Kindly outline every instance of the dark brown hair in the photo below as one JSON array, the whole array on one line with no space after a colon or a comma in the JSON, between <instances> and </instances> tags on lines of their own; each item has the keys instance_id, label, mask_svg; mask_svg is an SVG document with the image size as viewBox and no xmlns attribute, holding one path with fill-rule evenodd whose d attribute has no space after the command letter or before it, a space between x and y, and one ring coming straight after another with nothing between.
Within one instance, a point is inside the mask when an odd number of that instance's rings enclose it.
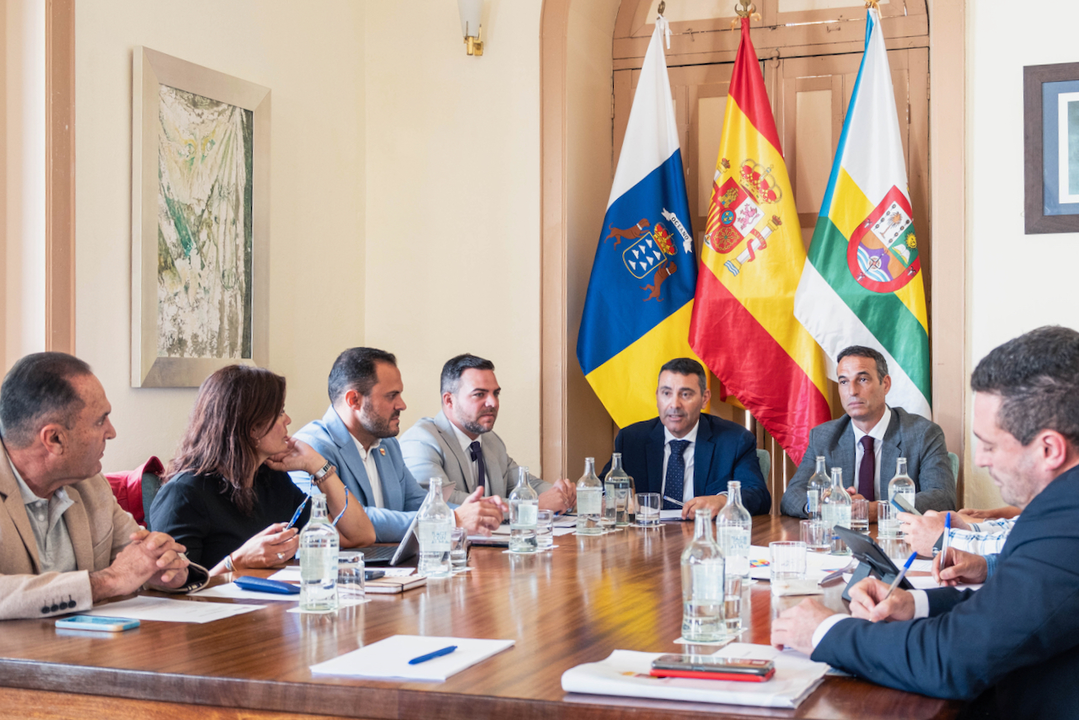
<instances>
[{"instance_id":1,"label":"dark brown hair","mask_svg":"<svg viewBox=\"0 0 1079 720\"><path fill-rule=\"evenodd\" d=\"M245 514L250 513L254 503L253 479L257 470L257 443L284 409L286 385L285 378L263 368L237 365L220 368L203 382L176 455L169 464L168 480L182 473L201 475L221 475L226 485L222 492L231 491L232 502Z\"/></svg>"}]
</instances>

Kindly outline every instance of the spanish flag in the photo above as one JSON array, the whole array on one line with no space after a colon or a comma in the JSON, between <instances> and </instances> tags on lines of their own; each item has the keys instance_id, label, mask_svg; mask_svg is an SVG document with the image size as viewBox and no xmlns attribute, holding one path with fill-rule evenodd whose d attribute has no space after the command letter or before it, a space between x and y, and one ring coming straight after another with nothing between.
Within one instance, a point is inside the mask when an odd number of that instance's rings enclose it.
<instances>
[{"instance_id":1,"label":"spanish flag","mask_svg":"<svg viewBox=\"0 0 1079 720\"><path fill-rule=\"evenodd\" d=\"M829 181L797 292L795 313L833 361L845 347L856 344L874 347L886 357L892 382L888 404L931 419L931 392L927 310L898 120L886 48L877 10L868 10L865 49Z\"/></svg>"},{"instance_id":2,"label":"spanish flag","mask_svg":"<svg viewBox=\"0 0 1079 720\"><path fill-rule=\"evenodd\" d=\"M743 18L741 39L729 90L690 329L690 344L725 387L759 421L797 463L803 458L811 428L832 418L827 396L825 360L816 342L794 317L794 297L805 258L797 212L764 82L750 37L749 18Z\"/></svg>"},{"instance_id":3,"label":"spanish flag","mask_svg":"<svg viewBox=\"0 0 1079 720\"><path fill-rule=\"evenodd\" d=\"M665 19L658 17L637 86L590 277L577 346L577 356L586 378L617 425L621 427L657 416L654 390L660 367L671 358L692 356L687 337L696 281L696 260L677 129L662 41L664 32L669 33Z\"/></svg>"}]
</instances>

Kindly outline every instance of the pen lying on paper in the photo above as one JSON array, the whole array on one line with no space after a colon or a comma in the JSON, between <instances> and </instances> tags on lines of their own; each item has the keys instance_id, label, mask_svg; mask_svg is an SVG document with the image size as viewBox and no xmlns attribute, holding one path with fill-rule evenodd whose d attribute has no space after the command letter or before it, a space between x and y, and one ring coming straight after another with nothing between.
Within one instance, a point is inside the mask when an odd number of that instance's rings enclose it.
<instances>
[{"instance_id":1,"label":"pen lying on paper","mask_svg":"<svg viewBox=\"0 0 1079 720\"><path fill-rule=\"evenodd\" d=\"M914 561L917 556L917 551L911 553L900 572L890 586L887 592L881 602L888 599L893 592L903 580Z\"/></svg>"},{"instance_id":2,"label":"pen lying on paper","mask_svg":"<svg viewBox=\"0 0 1079 720\"><path fill-rule=\"evenodd\" d=\"M417 665L439 657L441 657L453 653L457 648L457 646L448 646L424 655L419 656L408 661L408 665Z\"/></svg>"},{"instance_id":3,"label":"pen lying on paper","mask_svg":"<svg viewBox=\"0 0 1079 720\"><path fill-rule=\"evenodd\" d=\"M664 500L668 501L680 507L684 507L684 503L668 496L664 495Z\"/></svg>"}]
</instances>

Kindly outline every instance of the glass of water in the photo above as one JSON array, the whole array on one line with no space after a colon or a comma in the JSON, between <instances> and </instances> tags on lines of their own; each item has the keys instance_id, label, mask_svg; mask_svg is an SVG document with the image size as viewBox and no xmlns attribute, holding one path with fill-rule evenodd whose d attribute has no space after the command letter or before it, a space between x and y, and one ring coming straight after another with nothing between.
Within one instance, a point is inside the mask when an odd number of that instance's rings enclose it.
<instances>
[{"instance_id":1,"label":"glass of water","mask_svg":"<svg viewBox=\"0 0 1079 720\"><path fill-rule=\"evenodd\" d=\"M659 525L660 521L660 516L661 498L659 493L636 493L636 499L638 508L636 518L637 524L646 527L655 527Z\"/></svg>"},{"instance_id":2,"label":"glass of water","mask_svg":"<svg viewBox=\"0 0 1079 720\"><path fill-rule=\"evenodd\" d=\"M552 510L539 510L537 514L537 526L536 530L537 548L539 551L553 548L553 524L554 514Z\"/></svg>"},{"instance_id":3,"label":"glass of water","mask_svg":"<svg viewBox=\"0 0 1079 720\"><path fill-rule=\"evenodd\" d=\"M451 531L451 547L450 556L452 572L460 572L467 568L468 560L469 543L466 529L462 527L454 527Z\"/></svg>"},{"instance_id":4,"label":"glass of water","mask_svg":"<svg viewBox=\"0 0 1079 720\"><path fill-rule=\"evenodd\" d=\"M869 501L863 498L859 499L853 499L851 505L851 530L864 534L868 534L869 530Z\"/></svg>"},{"instance_id":5,"label":"glass of water","mask_svg":"<svg viewBox=\"0 0 1079 720\"><path fill-rule=\"evenodd\" d=\"M724 600L724 617L727 634L736 634L741 632L742 628L741 612L742 608L742 592L743 586L742 577L735 573L727 573L725 577Z\"/></svg>"},{"instance_id":6,"label":"glass of water","mask_svg":"<svg viewBox=\"0 0 1079 720\"><path fill-rule=\"evenodd\" d=\"M877 505L878 538L883 539L893 539L898 537L899 522L897 516L897 511L893 505L889 502L880 501Z\"/></svg>"},{"instance_id":7,"label":"glass of water","mask_svg":"<svg viewBox=\"0 0 1079 720\"><path fill-rule=\"evenodd\" d=\"M364 556L361 551L355 557L339 558L338 563L337 589L339 605L343 607L361 602L365 599L365 567Z\"/></svg>"},{"instance_id":8,"label":"glass of water","mask_svg":"<svg viewBox=\"0 0 1079 720\"><path fill-rule=\"evenodd\" d=\"M828 530L823 521L815 519L809 519L800 521L801 539L806 545L808 550L814 552L828 552L830 548L830 540Z\"/></svg>"}]
</instances>

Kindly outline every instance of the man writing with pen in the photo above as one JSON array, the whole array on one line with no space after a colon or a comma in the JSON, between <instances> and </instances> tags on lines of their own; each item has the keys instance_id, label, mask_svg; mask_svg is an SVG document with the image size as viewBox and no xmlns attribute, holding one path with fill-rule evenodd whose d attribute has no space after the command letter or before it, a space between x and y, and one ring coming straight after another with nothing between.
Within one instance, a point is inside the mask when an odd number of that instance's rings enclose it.
<instances>
[{"instance_id":1,"label":"man writing with pen","mask_svg":"<svg viewBox=\"0 0 1079 720\"><path fill-rule=\"evenodd\" d=\"M624 470L634 478L636 491L659 493L663 498L663 509L680 509L683 519L694 519L697 507L708 506L714 518L727 501L727 483L732 480L740 481L743 504L751 515L764 514L770 511L771 497L760 469L754 436L738 424L702 412L710 399L704 368L692 358L678 358L665 363L660 370L656 395L658 417L625 427L616 435L614 451L622 454ZM601 474L605 477L610 468L609 463Z\"/></svg>"},{"instance_id":2,"label":"man writing with pen","mask_svg":"<svg viewBox=\"0 0 1079 720\"><path fill-rule=\"evenodd\" d=\"M851 616L834 613L812 599L782 613L772 624L772 645L797 649L852 674L888 686L932 696L972 700L971 715L979 717L1073 717L1079 698L1079 581L1079 333L1068 328L1043 327L1000 346L980 362L972 375L977 464L987 468L1005 501L1023 510L1000 553L996 571L988 580L983 559L953 549L942 552L934 562L934 576L944 584L986 582L978 591L944 587L926 591L897 590L885 599L888 587L872 577L851 588Z\"/></svg>"}]
</instances>

